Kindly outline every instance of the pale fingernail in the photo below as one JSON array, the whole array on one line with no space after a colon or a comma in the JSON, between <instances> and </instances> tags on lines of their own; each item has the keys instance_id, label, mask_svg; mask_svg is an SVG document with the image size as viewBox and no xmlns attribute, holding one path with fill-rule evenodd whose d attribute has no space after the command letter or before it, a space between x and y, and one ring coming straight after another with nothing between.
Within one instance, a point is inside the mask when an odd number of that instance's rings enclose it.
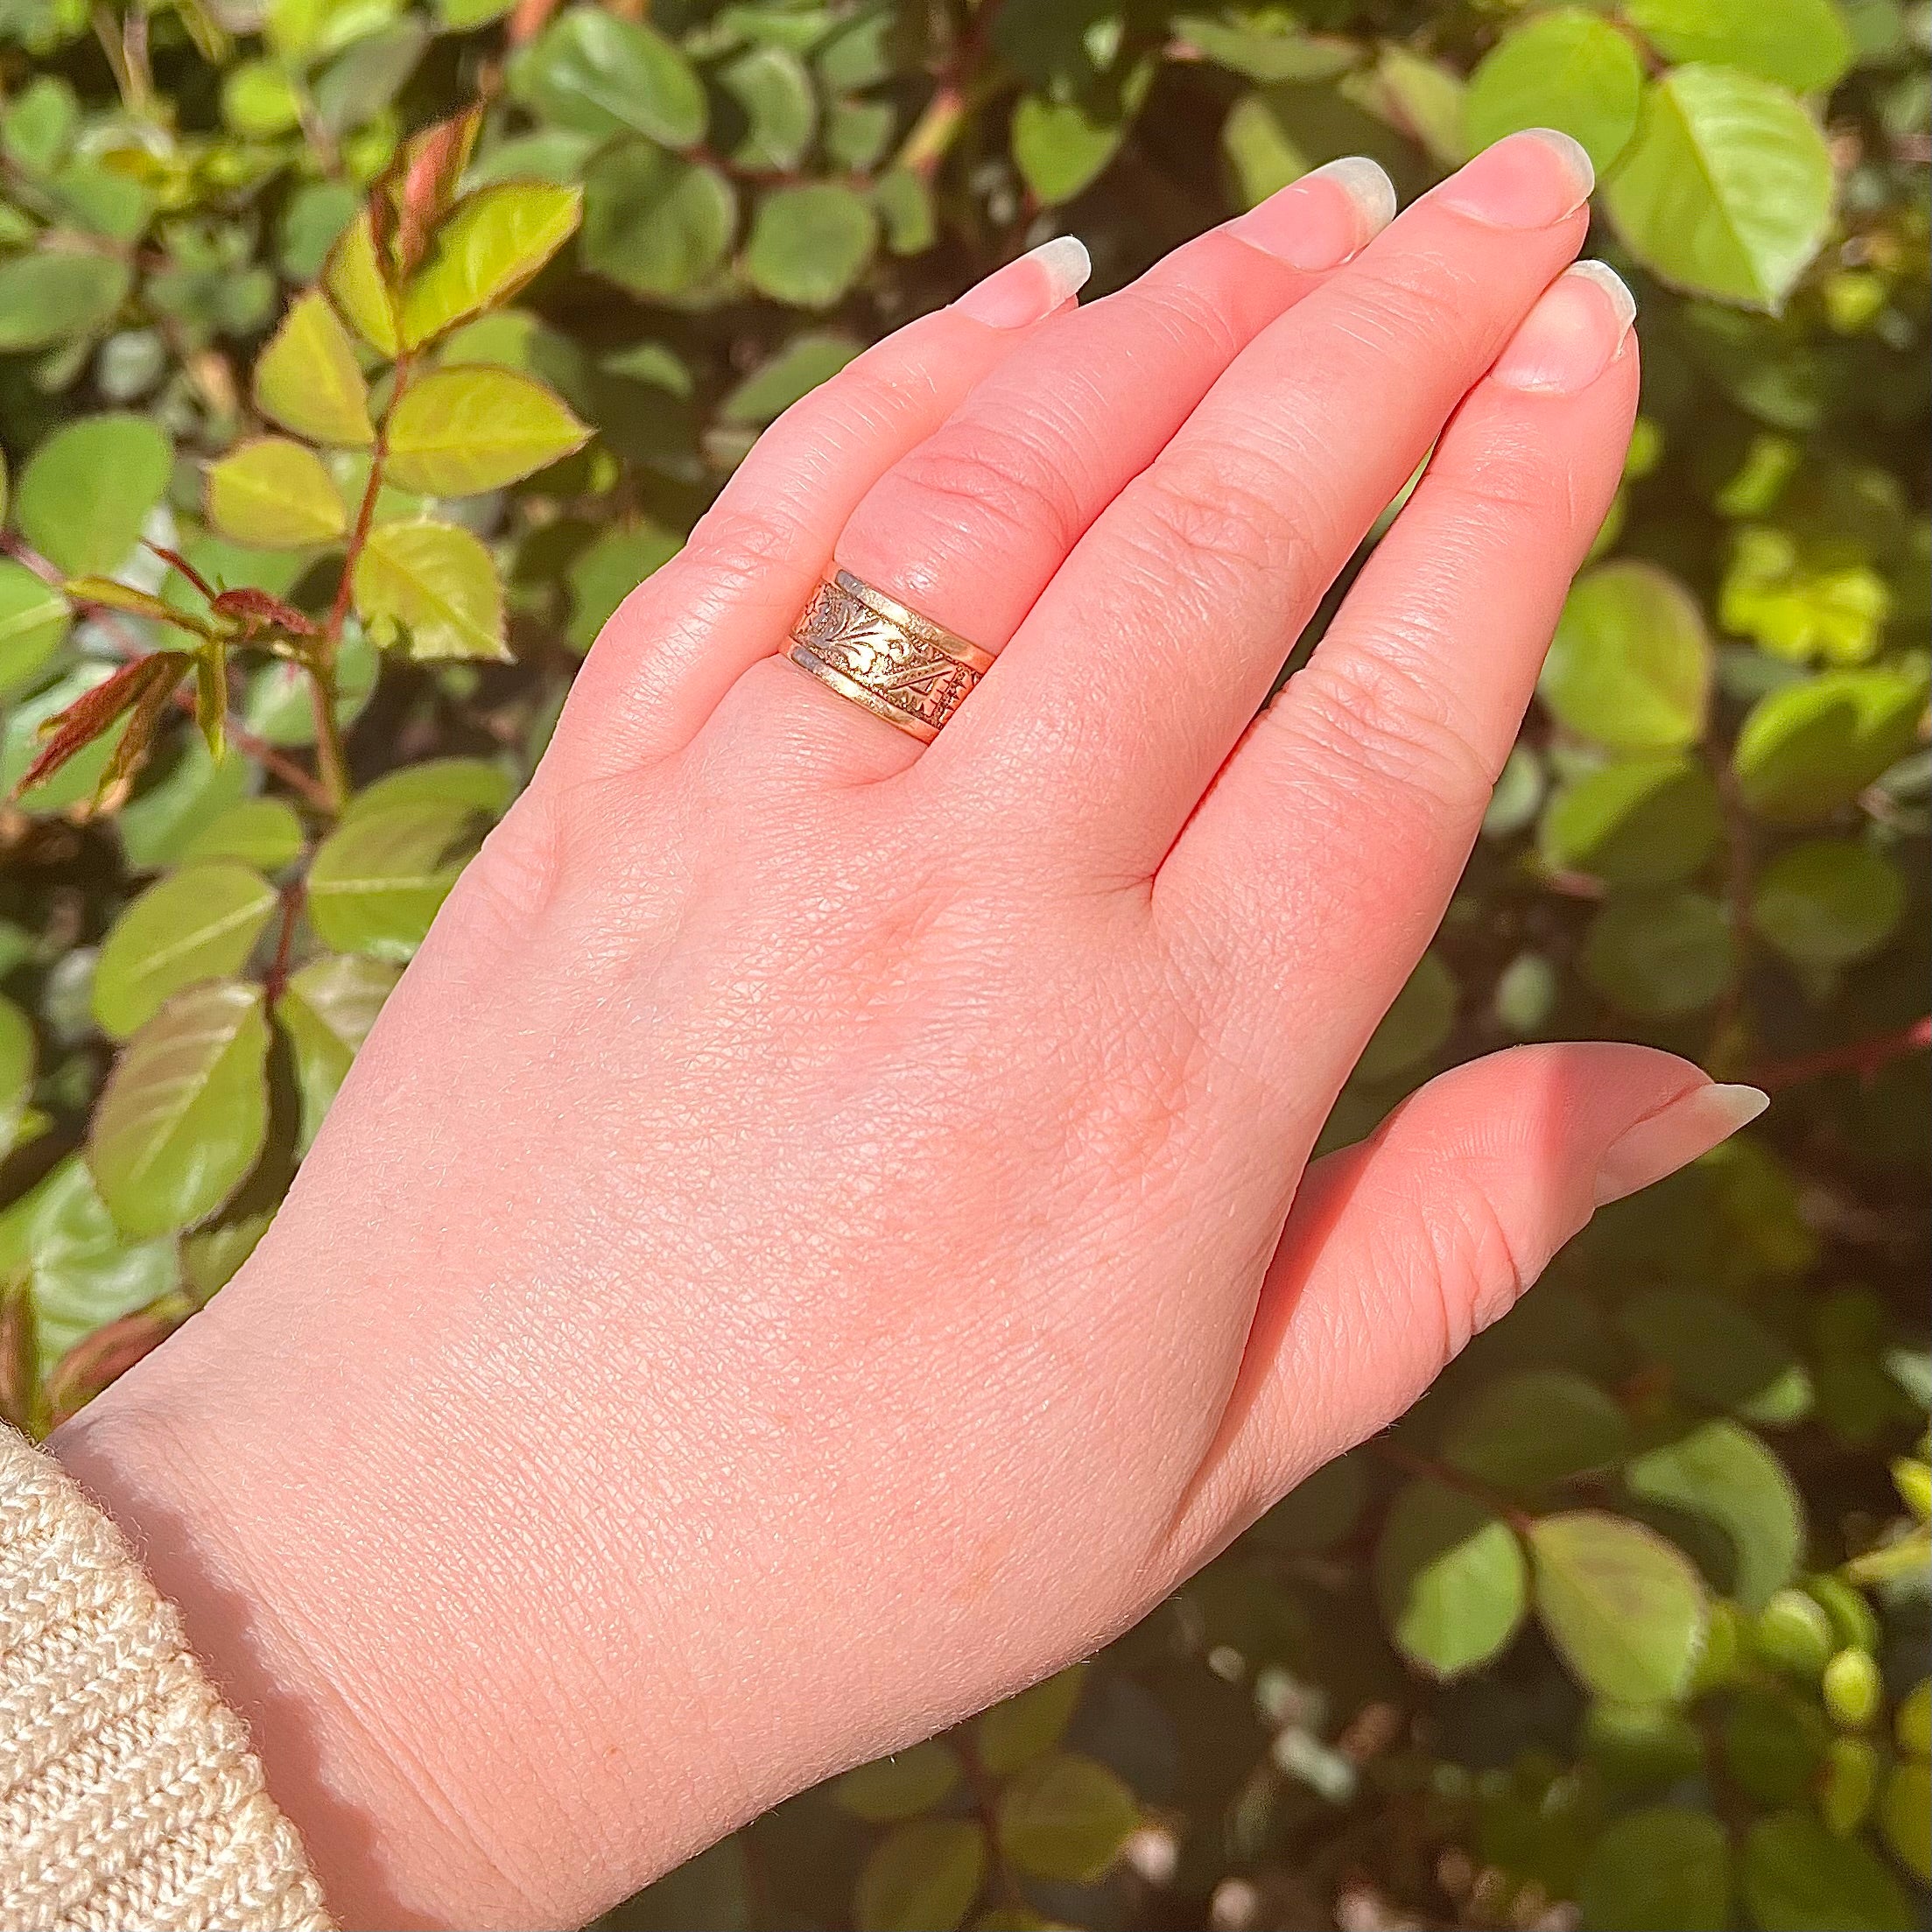
<instances>
[{"instance_id":1,"label":"pale fingernail","mask_svg":"<svg viewBox=\"0 0 1932 1932\"><path fill-rule=\"evenodd\" d=\"M1545 228L1570 215L1588 200L1594 186L1594 171L1586 151L1572 137L1555 130L1532 129L1505 137L1480 153L1433 193L1433 199L1493 226L1520 228Z\"/></svg>"},{"instance_id":2,"label":"pale fingernail","mask_svg":"<svg viewBox=\"0 0 1932 1932\"><path fill-rule=\"evenodd\" d=\"M956 300L952 306L970 318L995 327L1017 328L1040 320L1079 291L1092 274L1088 250L1078 238L1067 235L1053 238L994 272Z\"/></svg>"},{"instance_id":3,"label":"pale fingernail","mask_svg":"<svg viewBox=\"0 0 1932 1932\"><path fill-rule=\"evenodd\" d=\"M1368 157L1351 156L1334 160L1310 172L1227 225L1230 234L1303 271L1314 272L1338 266L1361 249L1388 225L1396 211L1396 193L1386 172Z\"/></svg>"},{"instance_id":4,"label":"pale fingernail","mask_svg":"<svg viewBox=\"0 0 1932 1932\"><path fill-rule=\"evenodd\" d=\"M1612 1143L1599 1163L1595 1185L1595 1204L1599 1206L1626 1197L1681 1169L1715 1147L1763 1113L1769 1104L1769 1096L1752 1085L1711 1083L1679 1097L1664 1108L1627 1129Z\"/></svg>"},{"instance_id":5,"label":"pale fingernail","mask_svg":"<svg viewBox=\"0 0 1932 1932\"><path fill-rule=\"evenodd\" d=\"M1548 288L1520 326L1491 370L1493 381L1513 389L1567 394L1579 392L1598 378L1619 354L1634 321L1636 301L1620 278L1605 263L1592 260L1574 263Z\"/></svg>"}]
</instances>

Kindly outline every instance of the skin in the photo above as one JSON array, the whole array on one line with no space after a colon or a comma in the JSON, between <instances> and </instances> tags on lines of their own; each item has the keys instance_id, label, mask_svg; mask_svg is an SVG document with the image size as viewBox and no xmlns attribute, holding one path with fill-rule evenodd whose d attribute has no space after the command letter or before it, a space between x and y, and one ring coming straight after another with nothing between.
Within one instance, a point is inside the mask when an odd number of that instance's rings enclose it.
<instances>
[{"instance_id":1,"label":"skin","mask_svg":"<svg viewBox=\"0 0 1932 1932\"><path fill-rule=\"evenodd\" d=\"M1565 589L1611 500L1638 393L1637 344L1599 287L1562 276L1587 226L1563 150L1519 136L1333 268L1295 266L1243 230L1205 236L1121 294L1015 328L949 309L881 345L772 429L678 558L633 595L593 653L537 777L468 870L381 1018L286 1205L251 1262L214 1304L60 1433L56 1450L125 1526L258 1741L272 1791L304 1831L334 1908L349 1925L524 1925L580 1921L785 1794L940 1727L1088 1652L1133 1622L1308 1472L1395 1416L1588 1217L1608 1152L1631 1130L1614 1191L1654 1177L1722 1137L1696 1067L1610 1043L1519 1050L1436 1080L1363 1145L1303 1168L1342 1080L1438 922L1526 704ZM786 629L834 559L1001 655L958 717L925 751L784 662ZM1432 444L1430 467L1306 669L1257 720L1282 658L1329 582ZM1269 215L1275 250L1348 217L1334 184L1301 184Z\"/></svg>"}]
</instances>

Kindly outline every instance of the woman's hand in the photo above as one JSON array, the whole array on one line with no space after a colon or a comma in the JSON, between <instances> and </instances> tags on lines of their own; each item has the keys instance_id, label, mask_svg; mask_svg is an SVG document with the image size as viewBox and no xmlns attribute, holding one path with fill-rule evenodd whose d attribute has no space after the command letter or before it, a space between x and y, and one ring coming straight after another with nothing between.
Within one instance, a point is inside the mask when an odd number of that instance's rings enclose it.
<instances>
[{"instance_id":1,"label":"woman's hand","mask_svg":"<svg viewBox=\"0 0 1932 1932\"><path fill-rule=\"evenodd\" d=\"M1567 585L1612 499L1639 386L1629 299L1605 270L1565 270L1585 234L1588 167L1573 142L1529 135L1500 144L1387 228L1387 183L1364 162L1307 179L1104 301L1071 310L1063 246L885 341L773 428L678 559L634 594L594 650L537 780L468 871L383 1016L286 1207L241 1278L59 1438L59 1451L129 1527L259 1741L270 1779L351 1922L486 1925L581 1919L786 1792L938 1727L1088 1651L1132 1622L1306 1472L1396 1416L1591 1213L1721 1139L1750 1103L1664 1054L1609 1045L1521 1049L1435 1081L1364 1145L1303 1169L1342 1080L1438 922L1511 744ZM940 738L925 750L786 662L787 630L833 560L1000 657ZM1429 469L1300 675L1252 722L1317 601L1433 444Z\"/></svg>"}]
</instances>

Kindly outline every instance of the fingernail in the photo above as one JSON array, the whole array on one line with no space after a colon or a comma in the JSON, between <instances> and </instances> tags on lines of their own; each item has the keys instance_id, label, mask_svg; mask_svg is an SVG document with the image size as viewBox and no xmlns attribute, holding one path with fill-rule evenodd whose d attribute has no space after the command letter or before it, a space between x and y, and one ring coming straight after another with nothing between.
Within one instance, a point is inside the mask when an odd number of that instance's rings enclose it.
<instances>
[{"instance_id":1,"label":"fingernail","mask_svg":"<svg viewBox=\"0 0 1932 1932\"><path fill-rule=\"evenodd\" d=\"M1505 137L1480 153L1433 193L1443 204L1495 226L1515 228L1545 228L1570 215L1588 200L1594 186L1594 170L1586 151L1574 138L1556 130L1533 129Z\"/></svg>"},{"instance_id":2,"label":"fingernail","mask_svg":"<svg viewBox=\"0 0 1932 1932\"><path fill-rule=\"evenodd\" d=\"M1079 291L1092 274L1088 250L1078 238L1067 235L1053 238L1004 266L959 297L952 306L970 318L995 327L1017 328L1040 320Z\"/></svg>"},{"instance_id":3,"label":"fingernail","mask_svg":"<svg viewBox=\"0 0 1932 1932\"><path fill-rule=\"evenodd\" d=\"M1230 234L1299 270L1311 273L1337 266L1359 250L1388 225L1396 211L1396 193L1385 170L1367 157L1351 156L1331 161L1300 178L1227 225Z\"/></svg>"},{"instance_id":4,"label":"fingernail","mask_svg":"<svg viewBox=\"0 0 1932 1932\"><path fill-rule=\"evenodd\" d=\"M1622 349L1635 318L1635 299L1619 277L1605 264L1593 260L1574 263L1543 292L1492 368L1494 381L1517 390L1569 394L1580 391L1600 376Z\"/></svg>"},{"instance_id":5,"label":"fingernail","mask_svg":"<svg viewBox=\"0 0 1932 1932\"><path fill-rule=\"evenodd\" d=\"M1614 1141L1601 1159L1596 1177L1594 1202L1599 1206L1626 1197L1673 1173L1715 1147L1765 1111L1770 1097L1753 1085L1711 1083L1677 1098L1664 1108L1632 1127Z\"/></svg>"}]
</instances>

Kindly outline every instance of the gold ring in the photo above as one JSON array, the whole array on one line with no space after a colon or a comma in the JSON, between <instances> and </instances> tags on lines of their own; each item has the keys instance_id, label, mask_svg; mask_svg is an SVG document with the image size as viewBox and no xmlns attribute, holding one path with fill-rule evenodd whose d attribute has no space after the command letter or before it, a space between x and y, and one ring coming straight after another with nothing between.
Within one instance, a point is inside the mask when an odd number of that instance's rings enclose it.
<instances>
[{"instance_id":1,"label":"gold ring","mask_svg":"<svg viewBox=\"0 0 1932 1932\"><path fill-rule=\"evenodd\" d=\"M924 742L931 742L994 662L993 656L842 569L831 580L821 582L791 632L791 661L843 696Z\"/></svg>"}]
</instances>

